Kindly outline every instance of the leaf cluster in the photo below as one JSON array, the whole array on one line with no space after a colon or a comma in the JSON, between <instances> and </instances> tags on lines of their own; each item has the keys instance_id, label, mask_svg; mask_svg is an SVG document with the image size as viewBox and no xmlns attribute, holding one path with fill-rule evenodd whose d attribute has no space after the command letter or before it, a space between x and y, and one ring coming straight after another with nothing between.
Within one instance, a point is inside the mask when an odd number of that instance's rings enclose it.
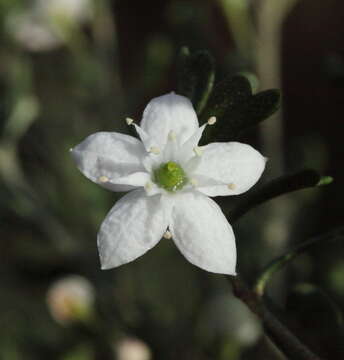
<instances>
[{"instance_id":1,"label":"leaf cluster","mask_svg":"<svg viewBox=\"0 0 344 360\"><path fill-rule=\"evenodd\" d=\"M259 92L254 94L250 83L247 77L240 74L225 78L215 84L215 70L214 61L211 55L205 51L199 51L191 53L187 48L183 47L180 52L178 66L178 92L191 100L202 122L206 122L210 117L215 116L218 121L216 126L211 129L211 137L216 139L216 141L228 141L235 140L246 130L257 125L261 122L269 117L279 109L281 96L279 90L275 89L271 89Z\"/></svg>"}]
</instances>

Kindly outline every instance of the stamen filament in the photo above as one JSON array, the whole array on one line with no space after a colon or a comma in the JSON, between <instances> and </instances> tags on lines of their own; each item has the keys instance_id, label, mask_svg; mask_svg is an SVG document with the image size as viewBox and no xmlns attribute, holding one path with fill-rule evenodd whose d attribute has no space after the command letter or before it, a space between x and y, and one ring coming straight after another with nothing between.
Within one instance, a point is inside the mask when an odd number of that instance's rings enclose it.
<instances>
[{"instance_id":1,"label":"stamen filament","mask_svg":"<svg viewBox=\"0 0 344 360\"><path fill-rule=\"evenodd\" d=\"M171 130L168 135L168 139L171 141L175 141L176 139L176 135L174 131L172 130Z\"/></svg>"},{"instance_id":2,"label":"stamen filament","mask_svg":"<svg viewBox=\"0 0 344 360\"><path fill-rule=\"evenodd\" d=\"M192 186L197 186L198 185L198 181L194 178L191 178L189 181Z\"/></svg>"},{"instance_id":3,"label":"stamen filament","mask_svg":"<svg viewBox=\"0 0 344 360\"><path fill-rule=\"evenodd\" d=\"M147 182L144 186L145 190L148 191L152 190L153 184L151 182Z\"/></svg>"},{"instance_id":4,"label":"stamen filament","mask_svg":"<svg viewBox=\"0 0 344 360\"><path fill-rule=\"evenodd\" d=\"M157 155L160 154L160 149L157 147L153 146L147 151L149 152Z\"/></svg>"},{"instance_id":5,"label":"stamen filament","mask_svg":"<svg viewBox=\"0 0 344 360\"><path fill-rule=\"evenodd\" d=\"M201 148L198 146L196 146L196 148L195 146L193 150L194 152L197 156L201 156L203 152Z\"/></svg>"}]
</instances>

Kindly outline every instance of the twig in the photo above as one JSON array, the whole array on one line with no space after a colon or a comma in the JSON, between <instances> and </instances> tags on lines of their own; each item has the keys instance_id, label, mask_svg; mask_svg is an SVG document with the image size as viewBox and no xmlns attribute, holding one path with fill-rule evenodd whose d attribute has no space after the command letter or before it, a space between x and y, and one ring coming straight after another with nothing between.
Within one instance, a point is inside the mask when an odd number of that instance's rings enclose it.
<instances>
[{"instance_id":1,"label":"twig","mask_svg":"<svg viewBox=\"0 0 344 360\"><path fill-rule=\"evenodd\" d=\"M327 233L310 239L298 245L293 249L269 263L257 277L254 287L254 291L256 292L258 296L263 296L268 280L278 271L289 262L299 255L318 243L324 241L329 241L344 238L344 227L340 227Z\"/></svg>"},{"instance_id":2,"label":"twig","mask_svg":"<svg viewBox=\"0 0 344 360\"><path fill-rule=\"evenodd\" d=\"M253 208L259 205L277 197L291 192L311 187L327 185L332 182L332 178L327 176L323 177L313 170L303 170L299 172L291 175L282 176L271 181L262 186L251 191L246 198L238 202L229 214L229 218L232 223L237 220Z\"/></svg>"},{"instance_id":3,"label":"twig","mask_svg":"<svg viewBox=\"0 0 344 360\"><path fill-rule=\"evenodd\" d=\"M247 305L249 309L261 319L266 333L270 338L287 357L293 360L321 360L321 358L314 354L293 334L269 311L263 303L261 298L252 290L245 283L239 276L234 277L230 276L226 276L226 279L231 283L233 290L233 294Z\"/></svg>"}]
</instances>

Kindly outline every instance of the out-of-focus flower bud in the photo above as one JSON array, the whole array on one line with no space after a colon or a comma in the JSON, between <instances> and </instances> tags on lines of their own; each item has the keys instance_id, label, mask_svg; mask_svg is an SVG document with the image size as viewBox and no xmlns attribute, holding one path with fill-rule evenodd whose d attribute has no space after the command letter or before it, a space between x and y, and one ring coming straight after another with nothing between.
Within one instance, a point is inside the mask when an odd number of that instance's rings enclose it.
<instances>
[{"instance_id":1,"label":"out-of-focus flower bud","mask_svg":"<svg viewBox=\"0 0 344 360\"><path fill-rule=\"evenodd\" d=\"M114 347L115 353L118 360L151 360L151 352L148 346L142 341L138 339L127 337L129 338L124 338L116 343Z\"/></svg>"},{"instance_id":2,"label":"out-of-focus flower bud","mask_svg":"<svg viewBox=\"0 0 344 360\"><path fill-rule=\"evenodd\" d=\"M79 321L85 321L90 318L92 313L94 300L95 298L94 289L91 283L85 278L78 275L71 275L54 282L47 292L47 303L52 316L59 323L64 325Z\"/></svg>"},{"instance_id":3,"label":"out-of-focus flower bud","mask_svg":"<svg viewBox=\"0 0 344 360\"><path fill-rule=\"evenodd\" d=\"M68 41L72 30L78 28L78 26L88 22L92 20L94 13L94 5L93 0L35 0L26 10L18 12L13 12L9 13L6 20L7 30L16 42L28 50L33 51L48 51L58 47Z\"/></svg>"},{"instance_id":4,"label":"out-of-focus flower bud","mask_svg":"<svg viewBox=\"0 0 344 360\"><path fill-rule=\"evenodd\" d=\"M60 18L64 18L67 20L79 23L87 22L92 18L93 14L93 4L92 0L37 0L37 4L36 9L37 14L45 18L49 19Z\"/></svg>"},{"instance_id":5,"label":"out-of-focus flower bud","mask_svg":"<svg viewBox=\"0 0 344 360\"><path fill-rule=\"evenodd\" d=\"M56 35L51 26L33 14L24 12L26 13L14 14L9 14L6 20L7 30L15 41L24 48L30 51L49 51L61 45L62 39Z\"/></svg>"}]
</instances>

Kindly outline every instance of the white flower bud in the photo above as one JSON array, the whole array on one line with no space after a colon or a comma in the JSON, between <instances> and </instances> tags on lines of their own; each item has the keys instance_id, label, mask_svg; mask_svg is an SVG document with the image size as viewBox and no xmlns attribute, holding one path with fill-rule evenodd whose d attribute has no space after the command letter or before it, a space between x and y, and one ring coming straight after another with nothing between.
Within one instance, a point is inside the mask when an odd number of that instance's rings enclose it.
<instances>
[{"instance_id":1,"label":"white flower bud","mask_svg":"<svg viewBox=\"0 0 344 360\"><path fill-rule=\"evenodd\" d=\"M58 323L65 325L72 322L80 320L85 320L90 315L94 301L94 289L91 283L85 278L78 275L71 275L57 281L51 285L47 293L47 303L52 316Z\"/></svg>"},{"instance_id":2,"label":"white flower bud","mask_svg":"<svg viewBox=\"0 0 344 360\"><path fill-rule=\"evenodd\" d=\"M142 341L138 339L132 338L124 338L115 344L114 348L116 355L117 360L151 360L151 352L148 346Z\"/></svg>"}]
</instances>

